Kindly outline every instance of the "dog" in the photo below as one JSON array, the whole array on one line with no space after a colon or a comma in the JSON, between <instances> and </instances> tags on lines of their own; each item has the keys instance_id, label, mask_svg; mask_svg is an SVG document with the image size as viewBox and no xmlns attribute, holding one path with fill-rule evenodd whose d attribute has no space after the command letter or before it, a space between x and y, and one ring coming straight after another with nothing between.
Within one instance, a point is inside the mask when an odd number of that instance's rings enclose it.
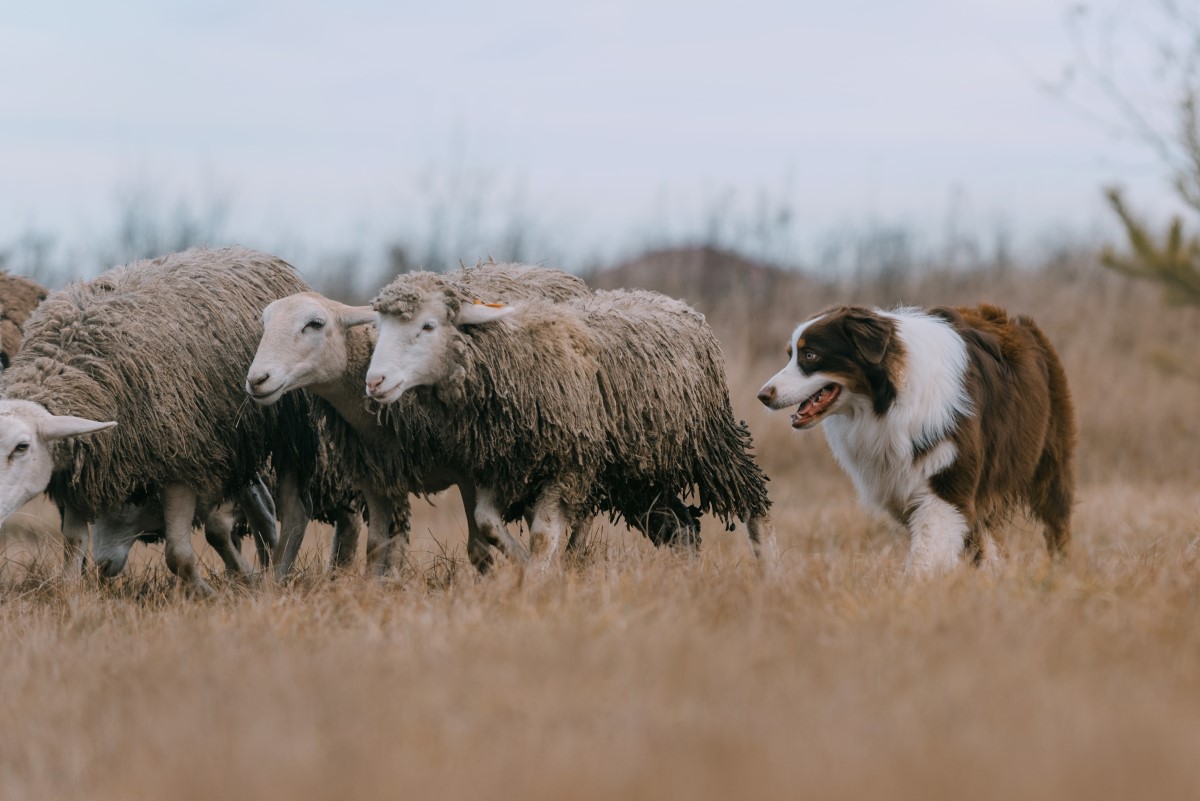
<instances>
[{"instance_id":1,"label":"dog","mask_svg":"<svg viewBox=\"0 0 1200 801\"><path fill-rule=\"evenodd\" d=\"M863 502L890 514L908 530L911 540L905 568L906 574L929 575L953 570L965 553L978 566L990 549L1000 547L994 529L1021 506L1044 524L1046 545L1052 556L1065 554L1071 536L1070 519L1073 501L1073 457L1076 435L1073 408L1066 377L1055 349L1030 317L1009 315L999 307L983 304L976 307L901 308L890 311L853 306L831 307L800 324L790 337L787 365L762 386L757 398L771 409L794 408L792 427L805 430L821 423L834 456L853 481Z\"/></svg>"}]
</instances>

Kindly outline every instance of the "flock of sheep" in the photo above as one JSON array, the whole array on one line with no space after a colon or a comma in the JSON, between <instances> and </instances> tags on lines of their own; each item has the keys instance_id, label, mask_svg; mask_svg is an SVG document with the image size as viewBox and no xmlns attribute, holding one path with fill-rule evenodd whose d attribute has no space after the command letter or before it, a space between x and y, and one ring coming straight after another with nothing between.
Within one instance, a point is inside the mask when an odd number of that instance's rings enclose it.
<instances>
[{"instance_id":1,"label":"flock of sheep","mask_svg":"<svg viewBox=\"0 0 1200 801\"><path fill-rule=\"evenodd\" d=\"M162 538L168 567L191 593L209 594L190 541L197 524L232 573L250 572L240 541L252 536L260 563L282 577L292 569L310 518L334 525L333 566L351 562L366 517L368 570L379 575L405 560L412 494L429 495L456 484L465 503L470 561L482 572L500 551L510 559L547 565L563 543L572 550L597 513L624 520L656 543L698 548L700 514L744 522L756 551L772 537L764 475L752 458L750 431L732 417L720 346L700 314L679 301L645 291L591 291L579 278L549 268L493 263L444 274L401 274L366 307L352 307L314 293L291 266L276 257L241 248L191 250L125 266L47 294L26 280L0 273L0 331L3 335L0 427L0 521L44 491L61 509L66 575L80 576L89 549L103 576L120 574L133 541ZM529 549L505 525L523 518L529 529Z\"/></svg>"}]
</instances>

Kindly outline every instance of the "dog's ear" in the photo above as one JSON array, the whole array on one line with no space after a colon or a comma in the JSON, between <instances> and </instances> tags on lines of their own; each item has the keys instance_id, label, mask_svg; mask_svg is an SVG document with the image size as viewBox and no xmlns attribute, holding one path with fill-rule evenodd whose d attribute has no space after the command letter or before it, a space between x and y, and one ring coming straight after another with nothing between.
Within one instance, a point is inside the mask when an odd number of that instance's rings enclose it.
<instances>
[{"instance_id":1,"label":"dog's ear","mask_svg":"<svg viewBox=\"0 0 1200 801\"><path fill-rule=\"evenodd\" d=\"M940 318L957 327L963 325L964 321L962 315L957 309L947 306L939 306L928 309L929 316Z\"/></svg>"},{"instance_id":2,"label":"dog's ear","mask_svg":"<svg viewBox=\"0 0 1200 801\"><path fill-rule=\"evenodd\" d=\"M845 316L843 322L844 331L858 354L863 360L872 365L880 365L891 342L893 327L891 321L881 317L867 309L851 308Z\"/></svg>"}]
</instances>

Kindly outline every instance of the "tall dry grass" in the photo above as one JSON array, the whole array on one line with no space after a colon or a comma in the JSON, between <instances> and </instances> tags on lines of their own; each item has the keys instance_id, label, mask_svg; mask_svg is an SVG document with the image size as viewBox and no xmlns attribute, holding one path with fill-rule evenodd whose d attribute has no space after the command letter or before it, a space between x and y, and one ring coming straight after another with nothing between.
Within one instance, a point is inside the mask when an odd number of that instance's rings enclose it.
<instances>
[{"instance_id":1,"label":"tall dry grass","mask_svg":"<svg viewBox=\"0 0 1200 801\"><path fill-rule=\"evenodd\" d=\"M783 554L764 575L751 562L742 531L724 532L707 520L699 559L655 551L635 536L600 525L584 558L544 577L509 566L478 580L463 563L463 516L453 492L417 509L411 570L381 584L321 572L328 532L314 529L301 576L289 585L224 586L216 601L197 603L173 596L157 548L139 548L133 574L109 586L88 579L78 590L57 583L57 545L46 535L10 542L0 580L0 798L667 798L1200 798L1200 461L1198 360L1200 313L1160 308L1156 293L1082 264L1036 273L933 277L842 286L774 276L768 289L698 297L725 345L736 412L752 425L771 485ZM753 397L761 381L779 367L787 335L799 317L843 300L926 304L986 300L1034 314L1061 350L1080 410L1079 491L1073 554L1063 565L1047 563L1037 530L1019 521L1008 534L1009 558L994 574L972 570L913 587L899 578L906 543L893 526L862 511L818 432L793 433L784 415L766 415ZM664 280L649 269L622 282L652 284ZM29 512L45 526L45 507Z\"/></svg>"}]
</instances>

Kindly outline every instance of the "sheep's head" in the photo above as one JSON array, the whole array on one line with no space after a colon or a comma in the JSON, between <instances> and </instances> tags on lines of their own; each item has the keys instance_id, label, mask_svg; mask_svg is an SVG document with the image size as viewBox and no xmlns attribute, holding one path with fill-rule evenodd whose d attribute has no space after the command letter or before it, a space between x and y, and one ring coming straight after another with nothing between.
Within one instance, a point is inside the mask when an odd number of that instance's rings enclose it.
<instances>
[{"instance_id":1,"label":"sheep's head","mask_svg":"<svg viewBox=\"0 0 1200 801\"><path fill-rule=\"evenodd\" d=\"M426 385L438 386L450 381L463 370L458 346L460 329L491 323L511 313L513 309L505 304L489 304L461 298L454 289L438 276L426 273L415 273L399 277L373 300L379 334L367 376L366 394L382 404L393 403L407 390Z\"/></svg>"},{"instance_id":2,"label":"sheep's head","mask_svg":"<svg viewBox=\"0 0 1200 801\"><path fill-rule=\"evenodd\" d=\"M50 447L51 443L67 438L85 435L115 426L117 422L99 422L71 416L53 415L40 404L18 400L0 400L0 521L4 520L21 506L46 489L54 469L54 462Z\"/></svg>"},{"instance_id":3,"label":"sheep's head","mask_svg":"<svg viewBox=\"0 0 1200 801\"><path fill-rule=\"evenodd\" d=\"M161 502L157 495L150 495L143 504L127 503L98 515L92 533L92 549L94 561L103 576L113 578L123 572L133 543L142 535L161 535L165 529L164 515Z\"/></svg>"},{"instance_id":4,"label":"sheep's head","mask_svg":"<svg viewBox=\"0 0 1200 801\"><path fill-rule=\"evenodd\" d=\"M245 389L258 404L267 405L275 403L285 393L291 390L333 382L340 379L347 367L346 329L350 327L375 321L375 313L368 307L352 307L310 292L278 299L267 306L263 314L264 332L254 359L247 374Z\"/></svg>"}]
</instances>

